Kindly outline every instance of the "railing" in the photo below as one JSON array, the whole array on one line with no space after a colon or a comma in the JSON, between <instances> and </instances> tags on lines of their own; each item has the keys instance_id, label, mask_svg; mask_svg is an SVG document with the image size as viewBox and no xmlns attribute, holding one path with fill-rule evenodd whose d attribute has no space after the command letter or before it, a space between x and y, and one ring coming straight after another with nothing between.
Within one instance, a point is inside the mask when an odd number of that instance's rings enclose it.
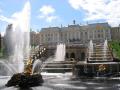
<instances>
[{"instance_id":1,"label":"railing","mask_svg":"<svg viewBox=\"0 0 120 90\"><path fill-rule=\"evenodd\" d=\"M96 60L99 61L101 60L103 61L105 60L102 60L104 54L103 54L102 50L103 52L102 48L103 50L103 44L97 45L94 44L94 48L93 46L94 50L94 52L89 52L89 48L87 48L87 53L88 51L87 55L88 61L93 61L91 60L96 61ZM109 61L113 60L113 54L111 49L109 45L108 46L108 50L105 52L107 52L106 56L107 54L107 58L105 58ZM100 60L97 60L98 58ZM112 59L110 60L107 59Z\"/></svg>"},{"instance_id":2,"label":"railing","mask_svg":"<svg viewBox=\"0 0 120 90\"><path fill-rule=\"evenodd\" d=\"M86 60L89 61L89 47L87 48L87 52L86 57L87 55Z\"/></svg>"},{"instance_id":3,"label":"railing","mask_svg":"<svg viewBox=\"0 0 120 90\"><path fill-rule=\"evenodd\" d=\"M45 47L38 45L40 46L37 46L33 49L35 50L31 50L30 57L30 58L32 61L33 64L35 60L41 58L43 54L44 52L45 54L46 48ZM29 62L29 58L28 61L26 62Z\"/></svg>"}]
</instances>

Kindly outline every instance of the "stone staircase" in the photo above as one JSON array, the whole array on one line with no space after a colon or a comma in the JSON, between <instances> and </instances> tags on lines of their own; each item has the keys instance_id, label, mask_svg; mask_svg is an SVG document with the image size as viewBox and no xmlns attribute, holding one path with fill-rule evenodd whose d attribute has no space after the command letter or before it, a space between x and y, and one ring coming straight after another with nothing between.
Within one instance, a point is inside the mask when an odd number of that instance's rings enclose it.
<instances>
[{"instance_id":1,"label":"stone staircase","mask_svg":"<svg viewBox=\"0 0 120 90\"><path fill-rule=\"evenodd\" d=\"M73 61L53 61L51 62L45 62L42 64L46 65L43 69L42 71L45 72L60 73L61 71L61 73L68 72L72 72L73 68L75 64L75 62Z\"/></svg>"},{"instance_id":2,"label":"stone staircase","mask_svg":"<svg viewBox=\"0 0 120 90\"><path fill-rule=\"evenodd\" d=\"M72 72L74 66L76 62L74 61L67 60L65 61L55 61L53 60L55 58L52 58L52 60L51 60L47 60L47 59L42 61L42 58L45 52L47 55L47 48L43 46L39 47L41 46L37 47L39 46L35 47L37 48L31 49L30 57L31 57L33 61L32 60L33 64L35 60L40 59L42 62L41 66L42 64L41 68L43 69L40 71L45 72L59 73L62 72L60 73L68 72Z\"/></svg>"},{"instance_id":3,"label":"stone staircase","mask_svg":"<svg viewBox=\"0 0 120 90\"><path fill-rule=\"evenodd\" d=\"M42 70L40 71L45 72L59 73L62 72L60 73L68 72L72 72L73 67L76 62L74 60L70 61L72 60L59 61L55 61L54 60L53 61L54 57L50 58L51 59L47 58L44 60L41 59L44 57L44 54L49 55L46 53L51 53L47 50L49 50L49 47L39 46L37 46L37 47L31 50L31 54L30 55L33 60L33 64L35 60L40 59L42 62L40 70L42 67Z\"/></svg>"},{"instance_id":4,"label":"stone staircase","mask_svg":"<svg viewBox=\"0 0 120 90\"><path fill-rule=\"evenodd\" d=\"M108 62L113 61L113 58L112 53L108 45L105 50L104 47L104 43L96 43L98 44L93 44L93 52L90 52L88 49L88 61L91 62Z\"/></svg>"}]
</instances>

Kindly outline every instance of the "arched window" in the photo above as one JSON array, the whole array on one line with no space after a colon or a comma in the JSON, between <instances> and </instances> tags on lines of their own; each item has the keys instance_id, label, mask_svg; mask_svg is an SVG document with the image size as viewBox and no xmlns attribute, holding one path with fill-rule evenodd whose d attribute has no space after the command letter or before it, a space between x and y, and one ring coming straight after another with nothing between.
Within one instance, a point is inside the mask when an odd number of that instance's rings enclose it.
<instances>
[{"instance_id":1,"label":"arched window","mask_svg":"<svg viewBox=\"0 0 120 90\"><path fill-rule=\"evenodd\" d=\"M66 58L69 58L69 54L67 52L66 54Z\"/></svg>"},{"instance_id":2,"label":"arched window","mask_svg":"<svg viewBox=\"0 0 120 90\"><path fill-rule=\"evenodd\" d=\"M70 58L75 58L75 53L71 53Z\"/></svg>"}]
</instances>

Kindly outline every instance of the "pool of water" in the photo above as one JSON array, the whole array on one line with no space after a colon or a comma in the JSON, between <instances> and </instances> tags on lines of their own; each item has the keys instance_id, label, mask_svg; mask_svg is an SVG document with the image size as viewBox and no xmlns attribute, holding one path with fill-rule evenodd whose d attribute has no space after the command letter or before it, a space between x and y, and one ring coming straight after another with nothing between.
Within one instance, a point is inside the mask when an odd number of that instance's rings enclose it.
<instances>
[{"instance_id":1,"label":"pool of water","mask_svg":"<svg viewBox=\"0 0 120 90\"><path fill-rule=\"evenodd\" d=\"M34 87L25 89L22 89L18 87L5 87L6 82L11 78L8 76L0 76L0 90L120 90L120 82L119 78L107 79L97 79L99 78L95 79L71 79L71 75L69 74L60 74L44 73L42 74L45 82L44 82L43 86Z\"/></svg>"}]
</instances>

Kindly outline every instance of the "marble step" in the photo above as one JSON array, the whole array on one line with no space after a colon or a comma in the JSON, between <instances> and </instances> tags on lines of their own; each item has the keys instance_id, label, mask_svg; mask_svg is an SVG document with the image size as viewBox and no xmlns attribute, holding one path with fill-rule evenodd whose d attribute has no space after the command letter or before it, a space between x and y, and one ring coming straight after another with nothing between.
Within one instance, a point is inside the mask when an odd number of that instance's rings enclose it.
<instances>
[{"instance_id":1,"label":"marble step","mask_svg":"<svg viewBox=\"0 0 120 90\"><path fill-rule=\"evenodd\" d=\"M41 70L54 70L52 69L57 70L72 70L72 68L44 68Z\"/></svg>"}]
</instances>

